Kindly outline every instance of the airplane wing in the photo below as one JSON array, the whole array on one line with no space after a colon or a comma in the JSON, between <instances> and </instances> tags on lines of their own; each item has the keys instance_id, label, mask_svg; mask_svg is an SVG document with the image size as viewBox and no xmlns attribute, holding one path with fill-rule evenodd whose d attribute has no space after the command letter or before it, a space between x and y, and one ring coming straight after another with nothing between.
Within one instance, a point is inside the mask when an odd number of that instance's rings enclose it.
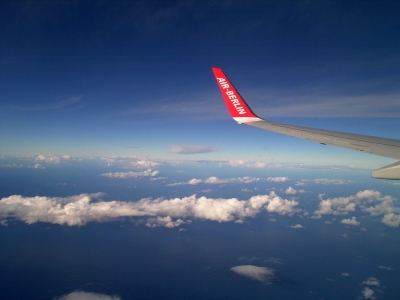
<instances>
[{"instance_id":1,"label":"airplane wing","mask_svg":"<svg viewBox=\"0 0 400 300\"><path fill-rule=\"evenodd\" d=\"M253 112L220 68L212 68L219 87L228 110L233 119L240 124L244 124L279 133L317 142L326 145L332 145L372 154L396 159L400 159L400 140L385 138L356 134L339 132L292 125L267 121L260 118ZM381 168L372 172L372 177L375 178L400 180L400 161L398 162Z\"/></svg>"}]
</instances>

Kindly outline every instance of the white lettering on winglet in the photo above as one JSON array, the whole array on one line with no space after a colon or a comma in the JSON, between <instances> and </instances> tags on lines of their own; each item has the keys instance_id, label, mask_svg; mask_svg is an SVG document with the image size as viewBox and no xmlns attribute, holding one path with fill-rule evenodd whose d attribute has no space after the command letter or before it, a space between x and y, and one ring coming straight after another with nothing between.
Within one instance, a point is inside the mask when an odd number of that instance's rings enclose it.
<instances>
[{"instance_id":1,"label":"white lettering on winglet","mask_svg":"<svg viewBox=\"0 0 400 300\"><path fill-rule=\"evenodd\" d=\"M238 113L241 114L246 114L246 111L242 106L238 98L233 91L229 91L229 90L225 92L228 97ZM222 88L223 89L227 89L229 88L229 84L227 83L225 78L217 78L218 82Z\"/></svg>"}]
</instances>

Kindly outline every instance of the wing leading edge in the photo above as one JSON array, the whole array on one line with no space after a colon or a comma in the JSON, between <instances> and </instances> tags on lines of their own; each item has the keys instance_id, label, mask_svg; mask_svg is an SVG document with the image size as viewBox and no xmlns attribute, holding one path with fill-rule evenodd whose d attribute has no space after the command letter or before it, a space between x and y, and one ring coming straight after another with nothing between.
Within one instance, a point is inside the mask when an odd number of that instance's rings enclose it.
<instances>
[{"instance_id":1,"label":"wing leading edge","mask_svg":"<svg viewBox=\"0 0 400 300\"><path fill-rule=\"evenodd\" d=\"M229 80L220 68L212 68L219 87L228 110L233 119L240 124L244 124L279 133L321 143L325 145L332 145L372 154L396 159L400 159L400 140L348 133L325 130L285 124L267 121L260 118L254 113ZM398 162L381 168L372 172L372 177L375 178L400 180L400 161Z\"/></svg>"}]
</instances>

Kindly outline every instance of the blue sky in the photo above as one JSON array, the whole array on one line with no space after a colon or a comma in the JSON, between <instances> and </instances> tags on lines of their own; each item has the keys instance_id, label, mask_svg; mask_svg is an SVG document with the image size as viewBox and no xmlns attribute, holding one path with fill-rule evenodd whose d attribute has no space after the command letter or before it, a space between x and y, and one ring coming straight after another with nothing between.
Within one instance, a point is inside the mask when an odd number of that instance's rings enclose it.
<instances>
[{"instance_id":1,"label":"blue sky","mask_svg":"<svg viewBox=\"0 0 400 300\"><path fill-rule=\"evenodd\" d=\"M400 55L399 22L400 3L392 1L70 1L0 1L0 226L0 238L8 242L0 250L0 276L3 280L0 297L39 299L197 299L214 298L251 299L392 299L398 296L400 200L399 182L371 179L370 171L392 163L391 159L319 144L237 124L229 116L211 69L217 67L223 70L258 116L273 121L318 128L400 139Z\"/></svg>"},{"instance_id":2,"label":"blue sky","mask_svg":"<svg viewBox=\"0 0 400 300\"><path fill-rule=\"evenodd\" d=\"M103 155L145 155L165 159L234 159L350 165L373 168L393 160L327 147L322 150L319 145L250 128L239 127L229 118L210 67L221 67L257 114L271 120L348 132L399 138L398 130L400 109L399 92L399 41L396 37L399 27L398 14L400 5L392 1L339 1L335 2L301 1L258 2L210 1L69 1L61 3L41 1L3 1L1 5L1 25L2 32L0 73L1 125L0 130L1 140L0 153L4 155L31 155L48 154L82 156ZM183 154L171 152L171 145L203 145L203 153Z\"/></svg>"}]
</instances>

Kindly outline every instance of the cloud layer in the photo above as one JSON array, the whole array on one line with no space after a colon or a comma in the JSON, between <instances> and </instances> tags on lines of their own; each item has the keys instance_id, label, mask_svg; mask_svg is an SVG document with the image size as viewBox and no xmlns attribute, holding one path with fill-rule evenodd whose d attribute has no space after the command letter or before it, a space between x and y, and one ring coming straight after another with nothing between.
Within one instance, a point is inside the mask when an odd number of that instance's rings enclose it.
<instances>
[{"instance_id":1,"label":"cloud layer","mask_svg":"<svg viewBox=\"0 0 400 300\"><path fill-rule=\"evenodd\" d=\"M256 182L260 180L260 178L250 177L247 176L235 178L231 178L221 179L217 177L213 176L210 177L206 179L198 179L194 178L190 180L187 182L181 182L168 184L167 186L191 185L196 185L201 183L206 184L217 184L238 183L247 183Z\"/></svg>"},{"instance_id":2,"label":"cloud layer","mask_svg":"<svg viewBox=\"0 0 400 300\"><path fill-rule=\"evenodd\" d=\"M167 200L160 198L154 200L146 198L136 202L112 201L100 201L92 202L92 199L100 198L103 194L82 194L64 198L56 197L24 197L17 194L0 200L0 216L2 220L12 217L30 224L41 222L73 226L80 226L90 222L103 222L116 220L126 217L134 217L147 218L146 225L150 227L160 226L175 227L184 223L186 218L195 218L222 222L242 220L249 217L254 217L264 209L270 212L291 216L301 210L296 207L299 202L283 199L272 192L268 195L253 196L248 200L239 200L235 198L226 199L220 198L215 199L211 198L192 196Z\"/></svg>"},{"instance_id":3,"label":"cloud layer","mask_svg":"<svg viewBox=\"0 0 400 300\"><path fill-rule=\"evenodd\" d=\"M127 172L113 172L115 173L110 172L101 174L101 176L111 178L125 179L130 178L139 178L149 176L154 176L158 174L160 172L156 170L154 171L151 170L153 169L148 169L144 171L135 172L131 171Z\"/></svg>"},{"instance_id":4,"label":"cloud layer","mask_svg":"<svg viewBox=\"0 0 400 300\"><path fill-rule=\"evenodd\" d=\"M217 148L213 146L209 145L193 144L171 144L169 145L171 153L186 154L193 154L206 153L213 152L217 151Z\"/></svg>"}]
</instances>

